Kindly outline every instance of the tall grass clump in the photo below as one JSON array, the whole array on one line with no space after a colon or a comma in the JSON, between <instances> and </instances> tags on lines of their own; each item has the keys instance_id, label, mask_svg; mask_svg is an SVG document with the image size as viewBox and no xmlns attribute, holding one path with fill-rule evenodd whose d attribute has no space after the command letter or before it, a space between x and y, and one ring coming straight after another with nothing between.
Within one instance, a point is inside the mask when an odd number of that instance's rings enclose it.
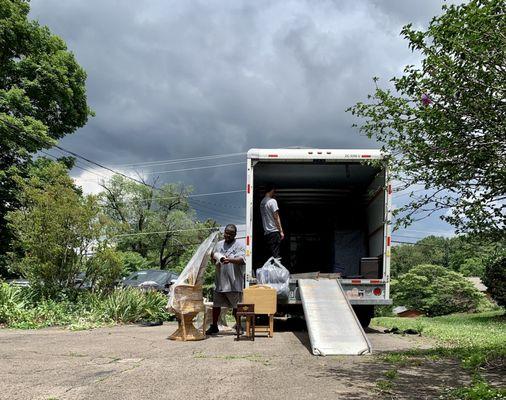
<instances>
[{"instance_id":1,"label":"tall grass clump","mask_svg":"<svg viewBox=\"0 0 506 400\"><path fill-rule=\"evenodd\" d=\"M155 291L144 292L133 288L123 289L117 289L109 293L85 292L80 293L69 299L65 298L57 300L30 296L30 289L13 287L3 283L0 287L0 324L10 328L33 329L54 326L65 326L71 329L84 329L119 323L133 323L141 321L166 321L171 317L165 310L167 300L165 295Z\"/></svg>"}]
</instances>

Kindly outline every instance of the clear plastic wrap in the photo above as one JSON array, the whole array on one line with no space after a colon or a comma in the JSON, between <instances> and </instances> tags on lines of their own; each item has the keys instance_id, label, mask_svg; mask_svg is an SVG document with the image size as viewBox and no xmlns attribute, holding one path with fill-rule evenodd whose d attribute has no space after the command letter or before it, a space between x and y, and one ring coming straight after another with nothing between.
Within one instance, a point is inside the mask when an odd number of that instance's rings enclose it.
<instances>
[{"instance_id":1,"label":"clear plastic wrap","mask_svg":"<svg viewBox=\"0 0 506 400\"><path fill-rule=\"evenodd\" d=\"M219 233L213 231L198 248L178 278L170 288L167 309L177 313L183 313L193 311L201 311L197 308L203 307L202 288L204 274L212 252L217 242Z\"/></svg>"},{"instance_id":2,"label":"clear plastic wrap","mask_svg":"<svg viewBox=\"0 0 506 400\"><path fill-rule=\"evenodd\" d=\"M290 274L288 270L282 265L278 259L271 257L267 261L263 266L256 271L257 281L260 284L264 284L276 289L277 294L279 298L283 298L287 299L289 295L289 282Z\"/></svg>"}]
</instances>

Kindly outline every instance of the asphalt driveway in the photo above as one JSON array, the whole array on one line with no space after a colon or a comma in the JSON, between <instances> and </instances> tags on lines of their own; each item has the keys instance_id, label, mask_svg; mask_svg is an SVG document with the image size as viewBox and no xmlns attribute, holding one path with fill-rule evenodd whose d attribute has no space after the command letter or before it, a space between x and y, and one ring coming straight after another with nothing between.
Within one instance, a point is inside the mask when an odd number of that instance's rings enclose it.
<instances>
[{"instance_id":1,"label":"asphalt driveway","mask_svg":"<svg viewBox=\"0 0 506 400\"><path fill-rule=\"evenodd\" d=\"M28 331L0 329L0 398L5 399L264 399L329 399L344 398L361 399L394 398L436 398L442 386L461 384L468 379L455 362L444 361L434 362L427 361L403 370L396 380L395 395L378 391L378 382L385 378L385 371L392 367L383 361L380 354L384 352L431 346L425 338L393 335L373 331L368 334L376 355L355 357L316 357L309 353L307 332L276 332L273 338L258 338L253 342L247 341L235 342L232 333L197 342L177 342L166 339L176 329L173 322L162 326L146 327L131 325L74 332L56 328Z\"/></svg>"}]
</instances>

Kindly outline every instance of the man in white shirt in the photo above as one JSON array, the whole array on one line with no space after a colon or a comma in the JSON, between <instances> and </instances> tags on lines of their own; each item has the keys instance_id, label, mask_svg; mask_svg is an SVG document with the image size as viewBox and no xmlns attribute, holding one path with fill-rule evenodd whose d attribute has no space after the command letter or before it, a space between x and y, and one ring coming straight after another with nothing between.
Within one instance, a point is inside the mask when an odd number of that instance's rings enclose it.
<instances>
[{"instance_id":1,"label":"man in white shirt","mask_svg":"<svg viewBox=\"0 0 506 400\"><path fill-rule=\"evenodd\" d=\"M280 258L280 246L281 242L284 238L284 235L279 214L279 208L275 196L275 187L272 185L267 185L265 197L263 199L260 204L260 210L264 232L264 237L273 258Z\"/></svg>"}]
</instances>

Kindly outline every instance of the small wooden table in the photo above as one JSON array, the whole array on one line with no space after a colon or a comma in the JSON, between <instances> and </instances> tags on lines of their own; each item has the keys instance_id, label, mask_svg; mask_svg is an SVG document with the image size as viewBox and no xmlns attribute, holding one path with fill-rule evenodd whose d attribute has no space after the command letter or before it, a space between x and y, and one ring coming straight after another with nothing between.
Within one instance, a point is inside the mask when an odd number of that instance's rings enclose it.
<instances>
[{"instance_id":1,"label":"small wooden table","mask_svg":"<svg viewBox=\"0 0 506 400\"><path fill-rule=\"evenodd\" d=\"M242 317L246 317L246 337L253 341L255 340L255 314L254 310L255 306L254 304L250 304L239 303L237 304L236 321L236 332L237 336L236 340L240 340L240 336L241 324Z\"/></svg>"}]
</instances>

